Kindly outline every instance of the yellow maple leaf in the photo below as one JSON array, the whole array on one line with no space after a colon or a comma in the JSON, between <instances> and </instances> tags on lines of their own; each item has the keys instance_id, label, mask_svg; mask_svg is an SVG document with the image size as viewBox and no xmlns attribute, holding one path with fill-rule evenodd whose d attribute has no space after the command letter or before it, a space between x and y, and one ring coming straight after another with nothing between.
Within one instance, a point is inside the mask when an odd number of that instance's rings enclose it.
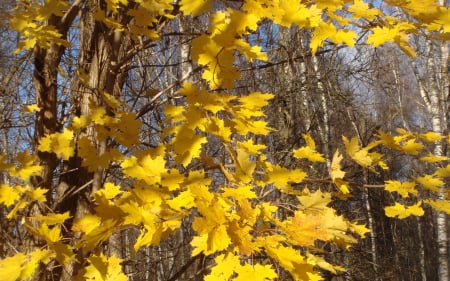
<instances>
[{"instance_id":1,"label":"yellow maple leaf","mask_svg":"<svg viewBox=\"0 0 450 281\"><path fill-rule=\"evenodd\" d=\"M225 197L230 197L239 201L242 200L248 199L252 199L257 197L254 191L253 190L253 186L249 185L244 185L246 186L240 186L236 188L227 187L222 189L223 190L223 194L221 194Z\"/></svg>"},{"instance_id":2,"label":"yellow maple leaf","mask_svg":"<svg viewBox=\"0 0 450 281\"><path fill-rule=\"evenodd\" d=\"M169 207L173 209L174 210L181 211L187 209L189 209L195 206L194 199L194 198L190 190L187 190L180 193L175 197L166 201Z\"/></svg>"},{"instance_id":3,"label":"yellow maple leaf","mask_svg":"<svg viewBox=\"0 0 450 281\"><path fill-rule=\"evenodd\" d=\"M0 203L2 203L7 207L11 206L12 205L21 198L21 195L24 190L23 188L19 188L12 186L7 185L5 184L1 184L0 187Z\"/></svg>"},{"instance_id":4,"label":"yellow maple leaf","mask_svg":"<svg viewBox=\"0 0 450 281\"><path fill-rule=\"evenodd\" d=\"M343 43L351 47L354 46L357 35L354 31L348 30L336 29L336 28L331 21L326 22L320 22L318 27L316 27L313 33L311 40L310 46L312 54L315 54L318 48L323 46L325 41L328 39L337 44Z\"/></svg>"},{"instance_id":5,"label":"yellow maple leaf","mask_svg":"<svg viewBox=\"0 0 450 281\"><path fill-rule=\"evenodd\" d=\"M278 20L278 16L275 20L275 22L287 27L291 27L291 24L295 24L301 27L305 27L310 28L318 26L321 21L322 10L316 7L318 5L309 5L307 6L298 1L294 0L283 0L279 2L279 9L284 12L282 14Z\"/></svg>"},{"instance_id":6,"label":"yellow maple leaf","mask_svg":"<svg viewBox=\"0 0 450 281\"><path fill-rule=\"evenodd\" d=\"M414 155L418 155L420 151L424 148L423 144L421 143L416 142L416 139L410 139L401 144L401 150L409 154Z\"/></svg>"},{"instance_id":7,"label":"yellow maple leaf","mask_svg":"<svg viewBox=\"0 0 450 281\"><path fill-rule=\"evenodd\" d=\"M251 155L245 148L238 146L236 150L236 155L237 153L236 160L236 164L238 168L238 173L237 171L236 175L242 182L243 183L248 183L252 180L253 176L253 173L256 167L256 162L252 160Z\"/></svg>"},{"instance_id":8,"label":"yellow maple leaf","mask_svg":"<svg viewBox=\"0 0 450 281\"><path fill-rule=\"evenodd\" d=\"M444 181L440 178L430 175L425 175L416 178L416 181L425 188L436 193L439 192L439 188L443 185L444 185Z\"/></svg>"},{"instance_id":9,"label":"yellow maple leaf","mask_svg":"<svg viewBox=\"0 0 450 281\"><path fill-rule=\"evenodd\" d=\"M434 174L435 175L439 177L449 177L450 175L450 164L449 164L445 167L443 167L436 170Z\"/></svg>"},{"instance_id":10,"label":"yellow maple leaf","mask_svg":"<svg viewBox=\"0 0 450 281\"><path fill-rule=\"evenodd\" d=\"M40 263L44 263L44 264L48 263L50 258L54 257L54 253L52 251L48 250L34 250L34 251L28 254L27 262L23 264L23 266L21 270L19 279L22 280L26 280L34 276L36 270L37 270Z\"/></svg>"},{"instance_id":11,"label":"yellow maple leaf","mask_svg":"<svg viewBox=\"0 0 450 281\"><path fill-rule=\"evenodd\" d=\"M31 104L33 105L28 105L24 107L23 112L29 113L34 112L38 112L42 109L36 104Z\"/></svg>"},{"instance_id":12,"label":"yellow maple leaf","mask_svg":"<svg viewBox=\"0 0 450 281\"><path fill-rule=\"evenodd\" d=\"M425 203L429 205L436 210L443 212L447 213L445 214L450 214L450 201L448 200L424 200Z\"/></svg>"},{"instance_id":13,"label":"yellow maple leaf","mask_svg":"<svg viewBox=\"0 0 450 281\"><path fill-rule=\"evenodd\" d=\"M18 163L18 166L10 170L10 174L13 176L18 176L22 179L26 181L29 180L30 177L34 175L38 175L41 170L41 166L35 164L37 160L37 156L34 154L30 154L29 150L28 149L19 153L18 153L15 159Z\"/></svg>"},{"instance_id":14,"label":"yellow maple leaf","mask_svg":"<svg viewBox=\"0 0 450 281\"><path fill-rule=\"evenodd\" d=\"M180 189L182 184L186 178L184 174L182 174L176 169L171 169L166 171L167 172L162 175L161 176L161 185L167 187L170 191L174 191Z\"/></svg>"},{"instance_id":15,"label":"yellow maple leaf","mask_svg":"<svg viewBox=\"0 0 450 281\"><path fill-rule=\"evenodd\" d=\"M161 176L165 171L165 161L163 156L161 155L152 156L150 152L142 152L138 157L134 156L126 159L122 162L121 167L123 168L124 174L130 177L139 179L143 180L148 184L153 184L161 182Z\"/></svg>"},{"instance_id":16,"label":"yellow maple leaf","mask_svg":"<svg viewBox=\"0 0 450 281\"><path fill-rule=\"evenodd\" d=\"M343 139L346 150L349 156L359 164L362 166L370 169L373 170L373 160L370 156L367 148L361 148L360 149L358 140L355 136L349 141L344 135Z\"/></svg>"},{"instance_id":17,"label":"yellow maple leaf","mask_svg":"<svg viewBox=\"0 0 450 281\"><path fill-rule=\"evenodd\" d=\"M386 216L391 217L398 217L399 219L403 219L412 215L417 216L421 216L425 213L421 206L422 202L419 202L415 204L410 206L406 206L397 202L396 202L394 206L391 206L385 207L385 212Z\"/></svg>"},{"instance_id":18,"label":"yellow maple leaf","mask_svg":"<svg viewBox=\"0 0 450 281\"><path fill-rule=\"evenodd\" d=\"M108 219L101 222L98 226L94 228L81 239L75 246L75 248L80 248L82 247L89 251L95 248L99 243L103 241L107 241L113 232L116 228L117 224L118 224L116 220L112 219ZM88 221L81 221L84 223L88 223ZM80 227L81 220L78 225ZM86 226L81 226L86 229Z\"/></svg>"},{"instance_id":19,"label":"yellow maple leaf","mask_svg":"<svg viewBox=\"0 0 450 281\"><path fill-rule=\"evenodd\" d=\"M420 160L425 161L431 163L436 163L438 162L450 160L450 158L446 156L441 156L430 153L430 154L427 155L420 158Z\"/></svg>"},{"instance_id":20,"label":"yellow maple leaf","mask_svg":"<svg viewBox=\"0 0 450 281\"><path fill-rule=\"evenodd\" d=\"M66 220L70 218L70 216L69 212L66 212L62 214L50 214L43 216L39 216L29 217L33 220L38 221L42 223L44 223L48 225L53 225L57 224L62 223Z\"/></svg>"},{"instance_id":21,"label":"yellow maple leaf","mask_svg":"<svg viewBox=\"0 0 450 281\"><path fill-rule=\"evenodd\" d=\"M262 265L258 263L252 265L246 264L242 265L235 268L235 272L239 275L232 280L241 281L246 281L250 280L259 281L273 280L278 276L270 264L268 265Z\"/></svg>"},{"instance_id":22,"label":"yellow maple leaf","mask_svg":"<svg viewBox=\"0 0 450 281\"><path fill-rule=\"evenodd\" d=\"M127 281L128 277L122 272L122 268L121 264L123 260L115 256L105 257L102 252L100 255L93 255L87 258L89 265L84 268L84 272L83 277L88 281Z\"/></svg>"},{"instance_id":23,"label":"yellow maple leaf","mask_svg":"<svg viewBox=\"0 0 450 281\"><path fill-rule=\"evenodd\" d=\"M22 265L26 263L28 260L28 256L20 252L11 257L6 257L1 259L0 262L0 276L2 276L2 280L7 281L16 281L21 275L21 271ZM30 278L33 276L24 276Z\"/></svg>"},{"instance_id":24,"label":"yellow maple leaf","mask_svg":"<svg viewBox=\"0 0 450 281\"><path fill-rule=\"evenodd\" d=\"M119 118L118 122L112 125L111 126L111 137L114 137L116 141L125 146L132 148L140 142L139 137L141 125L140 121L136 119L136 114L132 113L128 113L124 112L119 114L118 118Z\"/></svg>"},{"instance_id":25,"label":"yellow maple leaf","mask_svg":"<svg viewBox=\"0 0 450 281\"><path fill-rule=\"evenodd\" d=\"M346 195L350 193L350 191L348 187L348 183L345 181L343 179L345 175L345 171L341 170L341 162L343 158L343 157L339 152L337 149L333 156L330 167L330 175L333 182L344 195Z\"/></svg>"},{"instance_id":26,"label":"yellow maple leaf","mask_svg":"<svg viewBox=\"0 0 450 281\"><path fill-rule=\"evenodd\" d=\"M369 229L364 225L350 222L348 226L350 231L351 231L357 234L362 238L364 238L366 234L370 232L370 229Z\"/></svg>"},{"instance_id":27,"label":"yellow maple leaf","mask_svg":"<svg viewBox=\"0 0 450 281\"><path fill-rule=\"evenodd\" d=\"M322 280L321 276L317 273L314 272L313 265L306 262L306 259L301 255L299 251L292 248L283 246L278 243L271 243L271 245L267 245L265 248L268 255L272 258L277 261L297 280Z\"/></svg>"},{"instance_id":28,"label":"yellow maple leaf","mask_svg":"<svg viewBox=\"0 0 450 281\"><path fill-rule=\"evenodd\" d=\"M30 188L25 191L25 192L30 198L33 201L46 202L47 199L45 195L48 191L48 189L38 188Z\"/></svg>"},{"instance_id":29,"label":"yellow maple leaf","mask_svg":"<svg viewBox=\"0 0 450 281\"><path fill-rule=\"evenodd\" d=\"M64 160L68 160L72 156L74 155L74 141L73 143L74 134L72 130L65 128L62 133L56 133L48 135L41 139L38 146L38 150L45 152L53 152Z\"/></svg>"},{"instance_id":30,"label":"yellow maple leaf","mask_svg":"<svg viewBox=\"0 0 450 281\"><path fill-rule=\"evenodd\" d=\"M294 157L299 158L305 158L313 162L326 162L325 157L324 159L323 155L316 151L316 145L314 141L310 135L308 134L304 134L302 135L306 142L307 146L299 148L294 150Z\"/></svg>"},{"instance_id":31,"label":"yellow maple leaf","mask_svg":"<svg viewBox=\"0 0 450 281\"><path fill-rule=\"evenodd\" d=\"M322 191L318 190L313 193L312 193L308 191L304 192L307 194L301 196L297 196L298 199L302 206L298 208L306 213L312 213L312 214L316 213L321 213L331 201L331 194L329 193L323 193Z\"/></svg>"},{"instance_id":32,"label":"yellow maple leaf","mask_svg":"<svg viewBox=\"0 0 450 281\"><path fill-rule=\"evenodd\" d=\"M91 121L90 117L89 117L85 115L80 115L82 116L75 116L72 121L70 128L74 130L74 132L78 132L82 129L87 127L90 123Z\"/></svg>"},{"instance_id":33,"label":"yellow maple leaf","mask_svg":"<svg viewBox=\"0 0 450 281\"><path fill-rule=\"evenodd\" d=\"M22 200L15 204L13 209L8 213L6 217L9 219L12 219L18 211L24 208L29 205L30 202Z\"/></svg>"},{"instance_id":34,"label":"yellow maple leaf","mask_svg":"<svg viewBox=\"0 0 450 281\"><path fill-rule=\"evenodd\" d=\"M312 254L308 252L306 253L307 263L308 263L312 265L317 266L321 268L331 272L335 274L338 272L336 271L344 271L346 270L341 267L332 265L323 258Z\"/></svg>"},{"instance_id":35,"label":"yellow maple leaf","mask_svg":"<svg viewBox=\"0 0 450 281\"><path fill-rule=\"evenodd\" d=\"M367 19L369 21L373 21L376 16L380 15L381 11L377 9L371 8L370 8L368 4L362 0L354 0L353 5L349 6L348 11L352 13L352 17L356 20L363 18Z\"/></svg>"},{"instance_id":36,"label":"yellow maple leaf","mask_svg":"<svg viewBox=\"0 0 450 281\"><path fill-rule=\"evenodd\" d=\"M288 187L289 187L289 183L299 183L303 181L303 180L307 175L305 172L299 169L292 170L276 165L274 166L273 166L272 170L268 172L266 176L267 178L267 183L272 183L278 188L283 191Z\"/></svg>"},{"instance_id":37,"label":"yellow maple leaf","mask_svg":"<svg viewBox=\"0 0 450 281\"><path fill-rule=\"evenodd\" d=\"M390 192L396 192L402 196L403 197L408 197L410 193L411 194L416 195L418 194L418 190L415 189L416 183L412 182L408 182L390 181L386 181L385 187L385 191L386 190Z\"/></svg>"},{"instance_id":38,"label":"yellow maple leaf","mask_svg":"<svg viewBox=\"0 0 450 281\"><path fill-rule=\"evenodd\" d=\"M214 228L208 233L197 236L194 236L191 242L192 247L194 248L192 252L192 256L198 255L203 252L204 254L209 255L225 249L231 244L231 240L227 232L227 227L224 225L219 225Z\"/></svg>"},{"instance_id":39,"label":"yellow maple leaf","mask_svg":"<svg viewBox=\"0 0 450 281\"><path fill-rule=\"evenodd\" d=\"M388 42L395 42L405 53L411 57L413 57L417 54L415 52L408 43L409 39L408 32L415 32L416 27L412 24L407 22L401 22L388 26L377 27L370 29L374 32L367 37L366 43L376 47Z\"/></svg>"},{"instance_id":40,"label":"yellow maple leaf","mask_svg":"<svg viewBox=\"0 0 450 281\"><path fill-rule=\"evenodd\" d=\"M181 0L180 3L180 10L182 11L184 15L188 15L197 16L207 11L210 11L213 1L211 0L194 1L188 0Z\"/></svg>"},{"instance_id":41,"label":"yellow maple leaf","mask_svg":"<svg viewBox=\"0 0 450 281\"><path fill-rule=\"evenodd\" d=\"M207 138L203 136L195 134L192 130L186 129L188 130L182 130L175 140L174 147L175 152L178 154L175 159L176 161L186 167L192 160L192 159L200 156L201 150L202 145L207 142Z\"/></svg>"},{"instance_id":42,"label":"yellow maple leaf","mask_svg":"<svg viewBox=\"0 0 450 281\"><path fill-rule=\"evenodd\" d=\"M209 281L228 280L234 272L236 267L240 267L240 258L229 251L228 253L219 255L214 258L215 264L211 269L210 273L204 277L204 281Z\"/></svg>"},{"instance_id":43,"label":"yellow maple leaf","mask_svg":"<svg viewBox=\"0 0 450 281\"><path fill-rule=\"evenodd\" d=\"M87 214L82 217L74 221L74 222L72 226L72 230L76 232L89 233L99 226L101 222L101 218L95 215L91 214Z\"/></svg>"},{"instance_id":44,"label":"yellow maple leaf","mask_svg":"<svg viewBox=\"0 0 450 281\"><path fill-rule=\"evenodd\" d=\"M431 131L423 134L419 134L419 137L424 140L428 142L436 142L441 140L446 137L436 133Z\"/></svg>"}]
</instances>

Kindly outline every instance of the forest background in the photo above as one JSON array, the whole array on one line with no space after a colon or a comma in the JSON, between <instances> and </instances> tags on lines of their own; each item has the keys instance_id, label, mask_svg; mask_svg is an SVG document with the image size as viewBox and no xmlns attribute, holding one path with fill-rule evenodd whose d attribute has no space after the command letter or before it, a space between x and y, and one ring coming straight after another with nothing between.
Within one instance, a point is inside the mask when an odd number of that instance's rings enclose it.
<instances>
[{"instance_id":1,"label":"forest background","mask_svg":"<svg viewBox=\"0 0 450 281\"><path fill-rule=\"evenodd\" d=\"M0 5L1 21L0 84L0 280L369 280L449 280L448 268L449 192L449 66L450 14L447 0L398 1L328 0L306 1L284 0L169 0L3 0Z\"/></svg>"}]
</instances>

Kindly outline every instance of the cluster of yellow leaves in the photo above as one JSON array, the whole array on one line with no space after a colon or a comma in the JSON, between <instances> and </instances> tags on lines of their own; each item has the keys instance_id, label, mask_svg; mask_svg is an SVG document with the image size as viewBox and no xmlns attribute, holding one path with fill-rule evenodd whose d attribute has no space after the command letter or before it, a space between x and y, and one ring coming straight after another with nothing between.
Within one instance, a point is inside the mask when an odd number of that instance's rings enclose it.
<instances>
[{"instance_id":1,"label":"cluster of yellow leaves","mask_svg":"<svg viewBox=\"0 0 450 281\"><path fill-rule=\"evenodd\" d=\"M17 31L21 36L21 40L15 52L19 52L24 49L31 49L37 45L43 48L49 48L52 43L68 46L68 42L60 37L62 36L54 26L43 24L45 22L53 15L58 16L62 16L64 11L66 11L69 7L69 2L56 0L33 1L18 1L17 5L12 12L13 15L10 21L11 28Z\"/></svg>"},{"instance_id":2,"label":"cluster of yellow leaves","mask_svg":"<svg viewBox=\"0 0 450 281\"><path fill-rule=\"evenodd\" d=\"M134 244L134 250L157 244L181 226L183 218L193 215L192 228L196 233L191 242L194 254L215 255L215 263L205 280L273 280L278 277L272 266L251 261L248 257L263 252L288 271L297 280L321 280L317 267L334 272L344 270L315 255L315 241L320 240L348 247L369 231L362 225L350 222L339 215L330 207L331 195L317 190L313 192L295 189L292 184L301 184L308 175L303 169L290 169L271 163L264 154L266 146L255 142L250 137L269 134L271 130L264 118L263 110L273 95L257 92L236 96L185 83L177 93L184 97L184 104L179 106L167 105L164 110L165 115L163 136L167 145L138 151L140 123L134 114L120 109L125 105L106 93L101 93L102 99L113 112L93 103L90 108L90 114L76 117L64 131L43 137L37 147L39 151L55 153L62 161L77 155L83 159L83 165L90 171L108 167L112 161L120 164L123 174L123 182L116 184L108 182L94 194L95 212L74 221L71 231L81 235L81 239L73 246L63 242L60 225L69 218L68 213L25 218L24 224L32 234L46 242L45 250L35 250L26 255L21 253L0 261L0 275L13 280L31 278L39 262L48 263L52 258L62 265L67 264L80 249L90 253L115 232L131 226L140 232ZM191 53L194 61L204 67L202 76L210 89L231 89L240 75L234 64L237 51L250 61L268 59L259 46L253 46L244 39L257 29L259 22L265 19L286 27L294 25L312 30L310 46L313 54L328 41L353 47L358 36L355 27L370 31L366 43L376 46L394 41L409 55L415 54L408 44L410 34L421 28L433 31L443 38L449 34L449 10L430 0L420 2L389 0L386 4L404 9L414 20L408 21L384 15L381 9L369 6L362 0L321 0L309 2L294 0L245 0L238 8L217 9L211 13L209 30L193 40ZM173 0L135 0L131 6L128 0L108 0L103 8L95 8L95 18L114 30L131 33L135 38L142 36L155 40L160 37L154 27L161 18L172 19L174 10ZM419 134L399 130L397 137L379 131L379 140L362 147L356 138L343 138L346 154L357 163L373 172L387 167L382 154L373 150L382 145L431 163L442 163L449 158L430 153L424 154L427 142L440 141L443 137L433 133ZM67 45L54 26L45 24L52 15L61 16L70 8L70 2L56 0L36 1L19 1L10 21L11 27L20 33L22 39L17 51L35 47L48 48L52 44ZM120 270L120 258L99 253L87 257L87 266L81 269L77 278L81 280L127 280ZM45 202L46 191L37 187L0 185L0 202L10 209L7 219L17 217L18 212L34 201ZM449 165L436 170L433 174L421 176L407 182L387 181L385 189L404 197L418 194L417 186L435 193L439 192L450 172ZM0 158L0 168L25 181L40 171L35 156L24 150L12 163ZM385 209L387 216L403 218L423 214L422 202L448 214L450 204L445 197L441 200L425 199L409 206L398 203ZM350 195L349 184L341 167L342 155L336 151L330 166L330 177L343 196ZM312 136L304 135L306 146L293 150L293 156L315 163L327 162L325 157L318 152ZM180 0L180 9L184 15L199 16L212 10L213 0L199 1ZM280 218L279 214L286 211L284 204L264 202L264 196L276 190L299 203L289 208L289 215ZM227 164L209 156L204 145L212 140L227 152ZM116 147L100 150L95 142L109 139L130 150L127 157ZM184 174L174 166L185 168L198 161L204 168ZM221 184L214 183L204 170L220 173L226 180ZM125 26L120 20L124 11L132 18ZM23 109L29 112L40 110L33 105ZM95 136L87 136L86 129L95 132Z\"/></svg>"},{"instance_id":3,"label":"cluster of yellow leaves","mask_svg":"<svg viewBox=\"0 0 450 281\"><path fill-rule=\"evenodd\" d=\"M378 165L384 169L388 167L381 159L382 154L376 153L374 154L368 151L380 145L400 152L425 162L437 164L438 166L434 173L418 176L408 181L389 180L385 182L385 190L399 195L403 202L408 202L410 195L414 196L416 203L412 204L408 203L395 202L394 206L389 206L385 208L386 215L392 217L405 218L412 215L419 216L424 214L422 203L427 204L439 211L450 213L450 201L447 196L441 196L444 194L442 188L445 183L445 178L450 177L450 165L444 166L441 165L450 159L448 157L431 153L429 148L445 139L450 143L449 139L434 132L420 133L411 132L401 129L396 129L397 135L389 134L379 131L377 135L379 139L374 141L361 149L357 147L355 138L350 142L344 138L348 154L360 165L374 171L373 164L378 162ZM439 200L426 199L436 197L442 198Z\"/></svg>"}]
</instances>

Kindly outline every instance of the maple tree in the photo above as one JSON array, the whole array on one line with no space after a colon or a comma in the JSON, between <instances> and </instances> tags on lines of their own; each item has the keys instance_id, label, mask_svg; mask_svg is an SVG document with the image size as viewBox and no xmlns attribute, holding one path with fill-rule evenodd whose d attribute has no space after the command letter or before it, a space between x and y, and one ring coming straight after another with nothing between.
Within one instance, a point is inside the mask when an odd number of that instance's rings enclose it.
<instances>
[{"instance_id":1,"label":"maple tree","mask_svg":"<svg viewBox=\"0 0 450 281\"><path fill-rule=\"evenodd\" d=\"M348 249L369 231L364 225L348 220L331 207L333 199L351 197L352 188L342 164L344 158L374 173L389 169L380 148L391 150L436 166L434 172L401 182L396 180L387 181L384 188L395 195L398 201L384 209L388 217L423 216L422 206L427 205L441 212L450 213L448 194L442 199L436 200L450 174L449 157L432 154L429 147L437 143L450 142L450 137L433 133L411 132L400 129L393 135L378 130L375 141L362 145L356 137L342 139L344 149L335 152L329 166L328 182L336 187L332 193L307 187L310 170L280 166L269 159L266 145L258 140L274 131L264 118L264 110L275 95L256 91L236 96L230 91L241 76L236 60L237 53L255 65L268 59L261 46L252 44L248 37L257 32L260 21L267 20L285 28L294 25L311 31L311 56L327 43L348 46L364 43L376 47L391 41L412 57L416 53L409 41L410 35L425 30L437 40L449 40L449 9L432 1L385 1L385 5L404 10L409 17L395 17L361 0L304 2L291 0L270 1L248 0L235 3L208 1L136 0L82 1L47 0L43 1L19 1L10 14L9 25L21 36L15 53L33 51L36 104L24 106L23 114L36 114L35 147L18 153L11 161L1 156L0 166L13 180L0 186L0 201L7 209L6 219L18 221L37 242L32 247L0 260L0 275L10 280L25 280L39 274L42 268L60 267L51 275L64 280L127 280L121 268L122 257L102 252L102 244L122 229L133 228L138 233L133 245L134 253L147 246L157 245L175 233L188 221L195 234L190 243L192 256L210 256L214 261L204 280L276 280L280 266L296 280L321 280L321 269L335 273L346 269L322 259L317 241L332 243ZM130 61L149 45L161 40L161 30L178 16L202 17L207 15L208 27L191 41L191 57L201 75L200 81L178 81L175 102L163 101L157 105L163 117L157 144L142 147L142 118L165 92L157 92L147 105L135 111L120 91ZM91 51L80 56L76 73L77 84L72 102L76 112L69 120L57 120L58 79L68 79L60 67L62 55L76 44ZM310 134L304 134L305 145L292 150L292 157L314 165L327 164L327 156L317 151L316 144ZM71 41L72 25L81 22L80 33L93 24L95 37L87 35ZM212 143L225 151L227 162L214 157L207 147ZM118 170L119 178L107 177L104 171L112 166ZM275 192L285 195L288 201L270 200L270 194ZM56 185L54 178L57 168L62 170L60 183ZM252 258L260 255L267 257L267 261Z\"/></svg>"}]
</instances>

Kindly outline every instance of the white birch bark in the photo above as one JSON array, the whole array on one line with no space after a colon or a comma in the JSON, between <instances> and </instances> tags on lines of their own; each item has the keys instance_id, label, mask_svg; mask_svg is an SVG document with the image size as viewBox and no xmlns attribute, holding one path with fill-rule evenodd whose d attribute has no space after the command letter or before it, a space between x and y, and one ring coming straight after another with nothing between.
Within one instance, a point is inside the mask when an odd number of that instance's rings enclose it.
<instances>
[{"instance_id":1,"label":"white birch bark","mask_svg":"<svg viewBox=\"0 0 450 281\"><path fill-rule=\"evenodd\" d=\"M425 76L421 75L418 64L414 65L414 70L419 88L420 93L430 116L431 130L436 133L441 134L448 131L448 108L447 101L449 97L449 76L448 67L449 53L448 42L434 42L427 39L425 47ZM447 226L448 216L442 212L436 212L437 243L438 245L438 273L439 281L448 281L450 277L449 274L448 237L448 231ZM434 149L434 155L443 156L443 148L441 144L437 143ZM444 199L446 193L443 186L437 198ZM446 5L447 0L439 0L440 5Z\"/></svg>"}]
</instances>

